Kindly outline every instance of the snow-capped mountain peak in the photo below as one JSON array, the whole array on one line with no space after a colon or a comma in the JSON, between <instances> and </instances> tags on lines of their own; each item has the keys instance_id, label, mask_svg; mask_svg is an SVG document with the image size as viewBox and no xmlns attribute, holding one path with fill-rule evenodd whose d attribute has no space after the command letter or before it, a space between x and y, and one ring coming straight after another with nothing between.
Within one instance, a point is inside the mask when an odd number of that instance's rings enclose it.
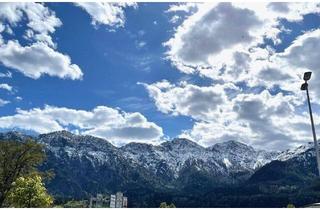
<instances>
[{"instance_id":1,"label":"snow-capped mountain peak","mask_svg":"<svg viewBox=\"0 0 320 210\"><path fill-rule=\"evenodd\" d=\"M167 169L167 172L173 174L175 178L179 177L180 171L189 164L196 164L196 168L213 173L229 174L231 172L236 172L245 171L251 174L258 168L271 161L277 154L270 152L256 150L252 147L240 142L234 141L229 141L221 143L218 143L211 147L205 148L190 140L181 138L178 138L171 141L165 142L158 146L149 145L145 144L131 143L121 148L123 154L137 164L157 173L157 171L162 170L164 165Z\"/></svg>"},{"instance_id":2,"label":"snow-capped mountain peak","mask_svg":"<svg viewBox=\"0 0 320 210\"><path fill-rule=\"evenodd\" d=\"M143 168L153 175L166 177L169 180L177 179L184 168L193 167L200 171L203 171L218 177L227 177L232 174L239 173L249 175L262 166L274 159L277 154L260 150L256 150L252 147L240 142L234 140L216 144L211 147L206 148L190 140L183 138L177 138L163 143L159 145L155 145L140 143L130 143L119 148L114 146L106 140L91 136L76 135L66 131L59 131L40 135L35 140L45 145L46 149L50 152L57 158L68 158L82 160L84 158L89 160L93 166L109 164L111 160L117 160L122 159L135 166Z\"/></svg>"},{"instance_id":3,"label":"snow-capped mountain peak","mask_svg":"<svg viewBox=\"0 0 320 210\"><path fill-rule=\"evenodd\" d=\"M280 153L277 157L277 160L284 161L286 161L293 158L298 156L303 153L314 148L314 143L312 142L308 142L308 143L295 148L289 149Z\"/></svg>"}]
</instances>

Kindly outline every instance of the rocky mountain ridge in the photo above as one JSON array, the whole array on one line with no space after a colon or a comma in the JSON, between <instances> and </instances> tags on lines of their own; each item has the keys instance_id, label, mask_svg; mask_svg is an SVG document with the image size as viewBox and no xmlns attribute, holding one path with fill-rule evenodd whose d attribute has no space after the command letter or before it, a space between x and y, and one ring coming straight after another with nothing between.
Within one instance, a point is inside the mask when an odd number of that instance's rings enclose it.
<instances>
[{"instance_id":1,"label":"rocky mountain ridge","mask_svg":"<svg viewBox=\"0 0 320 210\"><path fill-rule=\"evenodd\" d=\"M81 198L100 193L113 193L118 190L124 191L129 196L135 198L136 203L130 203L134 206L145 206L140 203L146 201L146 206L159 205L154 201L159 197L169 195L185 195L185 192L190 192L186 195L197 197L197 194L219 188L227 189L226 186L241 186L241 184L278 182L288 184L287 182L283 182L284 177L289 177L284 180L292 180L292 172L302 174L306 177L314 177L314 157L313 144L309 143L296 148L281 152L272 152L259 150L237 141L228 141L205 148L190 140L181 138L165 142L159 145L154 145L139 143L130 143L121 147L116 147L104 139L91 136L76 135L66 131L59 131L32 137L16 132L0 133L0 140L14 140L23 141L31 137L43 145L47 155L47 161L41 166L42 170L54 169L55 178L47 184L50 192L57 196L76 198ZM302 183L310 178L303 178Z\"/></svg>"}]
</instances>

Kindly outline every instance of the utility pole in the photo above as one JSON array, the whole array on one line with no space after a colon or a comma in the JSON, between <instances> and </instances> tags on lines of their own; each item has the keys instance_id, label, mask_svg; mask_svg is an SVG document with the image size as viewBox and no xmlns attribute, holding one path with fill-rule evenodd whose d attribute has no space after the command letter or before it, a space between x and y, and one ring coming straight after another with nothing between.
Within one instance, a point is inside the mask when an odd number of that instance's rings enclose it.
<instances>
[{"instance_id":1,"label":"utility pole","mask_svg":"<svg viewBox=\"0 0 320 210\"><path fill-rule=\"evenodd\" d=\"M307 81L310 80L312 72L305 72L304 76L303 80L304 78L305 84L304 82L301 86L301 90L306 90L307 95L307 99L308 103L310 117L311 123L312 131L314 142L314 146L316 155L316 159L318 172L318 176L320 176L320 161L319 148L318 144L315 130L313 117L312 112L308 87L308 85Z\"/></svg>"}]
</instances>

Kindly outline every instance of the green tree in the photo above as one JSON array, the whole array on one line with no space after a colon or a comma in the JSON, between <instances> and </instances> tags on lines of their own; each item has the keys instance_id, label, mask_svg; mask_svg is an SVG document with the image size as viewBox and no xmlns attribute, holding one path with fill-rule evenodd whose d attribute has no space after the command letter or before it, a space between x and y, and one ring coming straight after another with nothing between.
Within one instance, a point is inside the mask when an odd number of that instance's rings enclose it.
<instances>
[{"instance_id":1,"label":"green tree","mask_svg":"<svg viewBox=\"0 0 320 210\"><path fill-rule=\"evenodd\" d=\"M160 202L160 208L176 208L176 207L172 202L169 206L166 202L162 202L161 204Z\"/></svg>"},{"instance_id":2,"label":"green tree","mask_svg":"<svg viewBox=\"0 0 320 210\"><path fill-rule=\"evenodd\" d=\"M73 200L69 201L67 203L63 204L63 208L87 208L88 206L88 201L86 200L81 200L79 201Z\"/></svg>"},{"instance_id":3,"label":"green tree","mask_svg":"<svg viewBox=\"0 0 320 210\"><path fill-rule=\"evenodd\" d=\"M160 208L167 208L167 203L166 202L162 202L161 204L160 202Z\"/></svg>"},{"instance_id":4,"label":"green tree","mask_svg":"<svg viewBox=\"0 0 320 210\"><path fill-rule=\"evenodd\" d=\"M172 202L169 206L169 208L176 208L176 207Z\"/></svg>"},{"instance_id":5,"label":"green tree","mask_svg":"<svg viewBox=\"0 0 320 210\"><path fill-rule=\"evenodd\" d=\"M42 183L42 178L41 176L37 174L33 174L33 175L26 177L20 177L13 183L13 187L9 192L7 198L8 204L9 202L10 207L23 208L49 207L51 206L53 202L53 198L48 194L43 182Z\"/></svg>"},{"instance_id":6,"label":"green tree","mask_svg":"<svg viewBox=\"0 0 320 210\"><path fill-rule=\"evenodd\" d=\"M9 192L13 186L13 182L19 177L28 175L36 171L37 171L37 166L43 162L45 155L43 149L41 145L32 140L27 140L23 142L2 140L0 142L0 207L3 207L5 201Z\"/></svg>"},{"instance_id":7,"label":"green tree","mask_svg":"<svg viewBox=\"0 0 320 210\"><path fill-rule=\"evenodd\" d=\"M294 208L296 207L292 204L288 204L287 207L288 208Z\"/></svg>"}]
</instances>

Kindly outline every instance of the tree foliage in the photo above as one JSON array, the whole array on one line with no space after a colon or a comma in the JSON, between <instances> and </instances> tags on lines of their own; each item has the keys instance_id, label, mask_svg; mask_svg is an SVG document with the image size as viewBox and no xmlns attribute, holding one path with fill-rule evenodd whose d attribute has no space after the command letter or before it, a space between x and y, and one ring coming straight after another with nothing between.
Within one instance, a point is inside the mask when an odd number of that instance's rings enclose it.
<instances>
[{"instance_id":1,"label":"tree foliage","mask_svg":"<svg viewBox=\"0 0 320 210\"><path fill-rule=\"evenodd\" d=\"M13 187L9 192L7 198L7 200L10 205L10 207L23 208L49 207L51 206L53 202L53 198L48 194L43 182L41 176L37 174L34 174L27 177L20 177L13 183Z\"/></svg>"},{"instance_id":2,"label":"tree foliage","mask_svg":"<svg viewBox=\"0 0 320 210\"><path fill-rule=\"evenodd\" d=\"M160 204L160 208L176 208L176 207L172 202L169 206L166 202L163 202Z\"/></svg>"},{"instance_id":3,"label":"tree foliage","mask_svg":"<svg viewBox=\"0 0 320 210\"><path fill-rule=\"evenodd\" d=\"M292 204L288 204L287 207L288 208L294 208L296 207Z\"/></svg>"},{"instance_id":4,"label":"tree foliage","mask_svg":"<svg viewBox=\"0 0 320 210\"><path fill-rule=\"evenodd\" d=\"M7 141L0 141L0 207L4 206L4 203L7 197L9 192L13 186L12 184L21 176L26 176L38 170L35 168L44 161L45 155L43 149L41 145L32 140L27 140L23 142L15 141Z\"/></svg>"},{"instance_id":5,"label":"tree foliage","mask_svg":"<svg viewBox=\"0 0 320 210\"><path fill-rule=\"evenodd\" d=\"M87 208L88 206L88 201L86 200L78 200L80 201L74 200L70 200L72 201L69 201L61 206L64 208Z\"/></svg>"}]
</instances>

